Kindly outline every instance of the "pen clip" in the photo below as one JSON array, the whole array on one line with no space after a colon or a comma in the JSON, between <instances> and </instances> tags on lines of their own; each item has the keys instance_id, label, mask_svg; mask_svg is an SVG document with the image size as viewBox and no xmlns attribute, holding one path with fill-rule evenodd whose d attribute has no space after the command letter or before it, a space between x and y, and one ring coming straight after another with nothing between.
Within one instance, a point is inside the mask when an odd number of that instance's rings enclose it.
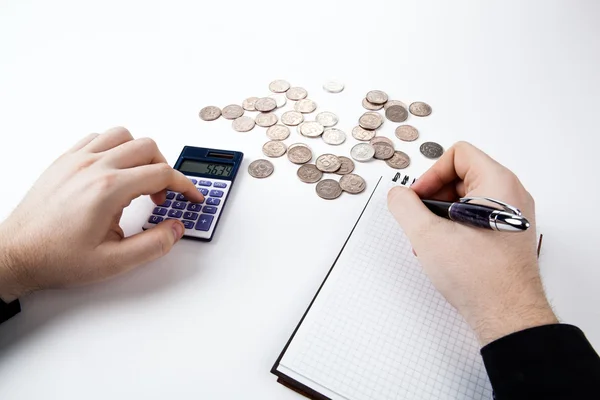
<instances>
[{"instance_id":1,"label":"pen clip","mask_svg":"<svg viewBox=\"0 0 600 400\"><path fill-rule=\"evenodd\" d=\"M501 206L504 210L504 211L509 212L515 215L520 216L522 215L521 211L517 208L501 201L494 199L486 197L464 197L459 200L459 202L463 203L467 203L474 200L485 200L496 204Z\"/></svg>"}]
</instances>

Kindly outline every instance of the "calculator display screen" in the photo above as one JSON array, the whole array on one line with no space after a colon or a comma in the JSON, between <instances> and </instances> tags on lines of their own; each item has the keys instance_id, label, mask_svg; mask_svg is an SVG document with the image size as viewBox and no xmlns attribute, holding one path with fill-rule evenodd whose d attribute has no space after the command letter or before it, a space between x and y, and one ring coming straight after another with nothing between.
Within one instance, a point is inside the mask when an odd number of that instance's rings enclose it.
<instances>
[{"instance_id":1,"label":"calculator display screen","mask_svg":"<svg viewBox=\"0 0 600 400\"><path fill-rule=\"evenodd\" d=\"M182 163L178 169L183 173L192 173L204 174L222 177L226 177L230 176L233 170L233 165L222 164L216 163L209 163L197 161L186 159Z\"/></svg>"}]
</instances>

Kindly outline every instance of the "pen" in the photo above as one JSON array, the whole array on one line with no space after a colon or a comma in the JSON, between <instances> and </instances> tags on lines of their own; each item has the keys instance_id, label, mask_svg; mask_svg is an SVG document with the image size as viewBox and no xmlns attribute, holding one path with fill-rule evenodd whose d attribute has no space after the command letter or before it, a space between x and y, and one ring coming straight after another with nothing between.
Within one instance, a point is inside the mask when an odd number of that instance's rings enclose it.
<instances>
[{"instance_id":1,"label":"pen","mask_svg":"<svg viewBox=\"0 0 600 400\"><path fill-rule=\"evenodd\" d=\"M527 230L530 224L526 218L522 216L520 210L501 201L484 197L470 197L468 198L462 198L457 202L448 202L433 200L422 200L429 210L439 216L465 225L498 231L507 232L521 232ZM469 202L474 200L485 200L502 206L502 210L495 208Z\"/></svg>"}]
</instances>

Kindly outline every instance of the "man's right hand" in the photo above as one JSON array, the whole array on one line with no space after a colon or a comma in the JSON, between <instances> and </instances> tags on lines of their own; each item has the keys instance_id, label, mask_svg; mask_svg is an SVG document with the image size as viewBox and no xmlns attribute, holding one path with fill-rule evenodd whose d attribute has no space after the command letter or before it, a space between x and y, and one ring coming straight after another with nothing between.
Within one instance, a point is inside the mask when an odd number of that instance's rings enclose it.
<instances>
[{"instance_id":1,"label":"man's right hand","mask_svg":"<svg viewBox=\"0 0 600 400\"><path fill-rule=\"evenodd\" d=\"M468 143L460 142L452 147L422 176L410 188L398 187L392 189L388 195L388 207L408 237L421 264L435 286L462 315L477 335L482 346L505 335L531 327L555 323L557 320L545 296L539 273L536 248L535 208L533 199L513 173L481 151ZM498 199L519 208L532 225L526 232L506 233L465 226L434 215L419 199L431 199L452 201L471 196Z\"/></svg>"}]
</instances>

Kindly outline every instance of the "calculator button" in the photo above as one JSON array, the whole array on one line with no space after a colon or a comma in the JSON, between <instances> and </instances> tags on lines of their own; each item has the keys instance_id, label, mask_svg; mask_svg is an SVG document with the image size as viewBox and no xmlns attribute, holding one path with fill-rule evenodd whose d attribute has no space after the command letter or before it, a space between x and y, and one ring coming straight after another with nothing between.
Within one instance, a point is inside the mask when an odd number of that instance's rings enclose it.
<instances>
[{"instance_id":1,"label":"calculator button","mask_svg":"<svg viewBox=\"0 0 600 400\"><path fill-rule=\"evenodd\" d=\"M198 191L202 193L205 197L206 196L209 194L209 190L207 189L202 188L198 188Z\"/></svg>"},{"instance_id":2,"label":"calculator button","mask_svg":"<svg viewBox=\"0 0 600 400\"><path fill-rule=\"evenodd\" d=\"M174 199L176 194L173 192L169 192L171 191L167 192L166 198L169 200L170 200Z\"/></svg>"},{"instance_id":3,"label":"calculator button","mask_svg":"<svg viewBox=\"0 0 600 400\"><path fill-rule=\"evenodd\" d=\"M220 190L211 190L210 192L210 196L213 197L217 197L219 198L223 196L224 192Z\"/></svg>"},{"instance_id":4,"label":"calculator button","mask_svg":"<svg viewBox=\"0 0 600 400\"><path fill-rule=\"evenodd\" d=\"M214 206L218 206L220 204L221 200L217 198L209 198L207 199L206 200L206 204L209 205Z\"/></svg>"},{"instance_id":5,"label":"calculator button","mask_svg":"<svg viewBox=\"0 0 600 400\"><path fill-rule=\"evenodd\" d=\"M193 221L189 221L183 220L185 221L182 221L184 225L185 228L188 229L193 229L194 227L194 223Z\"/></svg>"},{"instance_id":6,"label":"calculator button","mask_svg":"<svg viewBox=\"0 0 600 400\"><path fill-rule=\"evenodd\" d=\"M213 216L211 215L201 214L195 228L197 230L204 231L208 231L213 221Z\"/></svg>"},{"instance_id":7,"label":"calculator button","mask_svg":"<svg viewBox=\"0 0 600 400\"><path fill-rule=\"evenodd\" d=\"M204 186L208 187L212 186L212 182L204 180L200 180L198 183L199 186Z\"/></svg>"},{"instance_id":8,"label":"calculator button","mask_svg":"<svg viewBox=\"0 0 600 400\"><path fill-rule=\"evenodd\" d=\"M149 218L148 222L153 224L157 224L163 221L163 218L159 216L153 215Z\"/></svg>"},{"instance_id":9,"label":"calculator button","mask_svg":"<svg viewBox=\"0 0 600 400\"><path fill-rule=\"evenodd\" d=\"M183 194L179 194L176 196L176 200L179 201L187 201L187 200L184 196Z\"/></svg>"},{"instance_id":10,"label":"calculator button","mask_svg":"<svg viewBox=\"0 0 600 400\"><path fill-rule=\"evenodd\" d=\"M172 208L182 210L186 208L186 202L177 201L173 203Z\"/></svg>"},{"instance_id":11,"label":"calculator button","mask_svg":"<svg viewBox=\"0 0 600 400\"><path fill-rule=\"evenodd\" d=\"M215 182L213 186L216 188L226 188L228 184L220 182Z\"/></svg>"},{"instance_id":12,"label":"calculator button","mask_svg":"<svg viewBox=\"0 0 600 400\"><path fill-rule=\"evenodd\" d=\"M168 215L169 217L180 218L182 216L183 212L178 210L171 209L170 211L169 209Z\"/></svg>"},{"instance_id":13,"label":"calculator button","mask_svg":"<svg viewBox=\"0 0 600 400\"><path fill-rule=\"evenodd\" d=\"M201 209L201 205L198 203L191 203L187 206L187 210L190 211L194 211L199 212Z\"/></svg>"},{"instance_id":14,"label":"calculator button","mask_svg":"<svg viewBox=\"0 0 600 400\"><path fill-rule=\"evenodd\" d=\"M204 206L202 211L209 214L215 214L217 211L217 207L208 206Z\"/></svg>"},{"instance_id":15,"label":"calculator button","mask_svg":"<svg viewBox=\"0 0 600 400\"><path fill-rule=\"evenodd\" d=\"M170 200L166 200L164 203L160 204L160 207L170 207L172 203L172 201Z\"/></svg>"},{"instance_id":16,"label":"calculator button","mask_svg":"<svg viewBox=\"0 0 600 400\"><path fill-rule=\"evenodd\" d=\"M153 214L157 215L161 215L162 216L166 215L167 211L167 208L155 207L153 211Z\"/></svg>"},{"instance_id":17,"label":"calculator button","mask_svg":"<svg viewBox=\"0 0 600 400\"><path fill-rule=\"evenodd\" d=\"M183 214L183 218L185 219L192 220L196 220L198 216L198 214L193 212L186 212Z\"/></svg>"},{"instance_id":18,"label":"calculator button","mask_svg":"<svg viewBox=\"0 0 600 400\"><path fill-rule=\"evenodd\" d=\"M190 178L190 180L195 186L197 184L197 180L192 178Z\"/></svg>"}]
</instances>

